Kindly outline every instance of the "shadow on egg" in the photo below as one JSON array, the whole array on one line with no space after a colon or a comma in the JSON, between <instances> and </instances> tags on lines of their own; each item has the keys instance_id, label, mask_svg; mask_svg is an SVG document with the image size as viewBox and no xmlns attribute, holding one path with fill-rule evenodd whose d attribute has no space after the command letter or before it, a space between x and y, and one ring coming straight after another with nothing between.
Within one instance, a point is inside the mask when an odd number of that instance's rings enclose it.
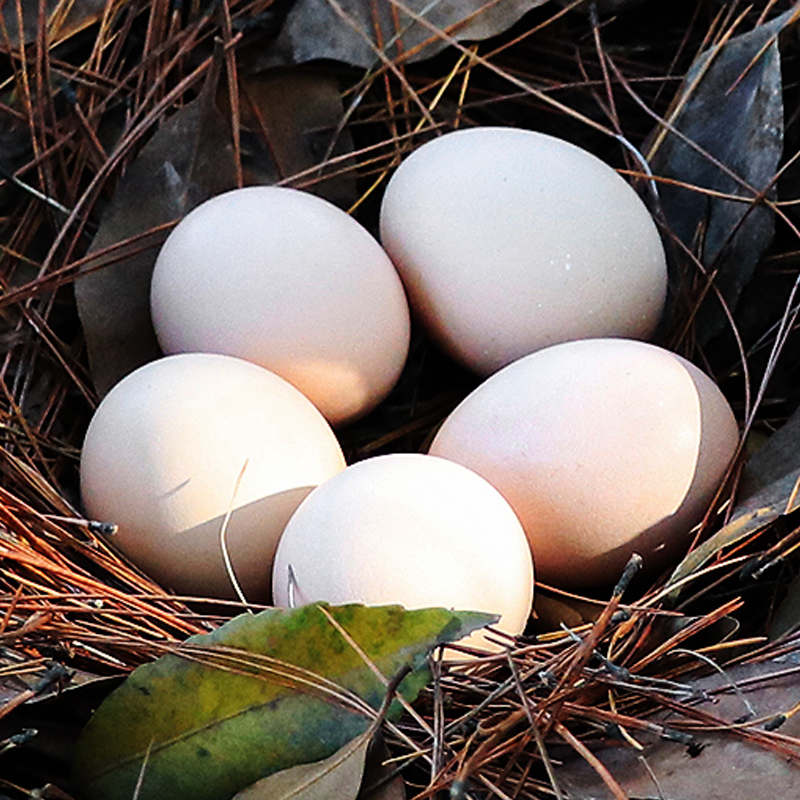
<instances>
[{"instance_id":1,"label":"shadow on egg","mask_svg":"<svg viewBox=\"0 0 800 800\"><path fill-rule=\"evenodd\" d=\"M673 489L667 506L671 511L638 533L620 532L625 542L604 551L598 549L585 554L577 550L570 551L567 566L562 570L551 568L541 580L551 580L559 586L578 590L612 586L620 576L631 555L636 552L643 557L643 574L650 576L680 559L691 543L693 532L707 511L726 472L738 440L738 433L731 420L721 415L717 389L704 375L681 364L687 383L691 381L695 421L692 437L693 460L683 462L682 474L676 478L676 483L685 487L677 493ZM591 510L587 508L587 517L591 517Z\"/></svg>"},{"instance_id":2,"label":"shadow on egg","mask_svg":"<svg viewBox=\"0 0 800 800\"><path fill-rule=\"evenodd\" d=\"M236 594L225 566L222 550L221 533L226 515L222 514L191 527L169 534L151 531L147 533L126 531L122 526L115 540L121 550L158 582L180 594L236 600ZM279 538L287 522L300 503L314 487L302 486L273 494L233 509L224 536L236 578L248 602L260 604L270 602L272 565Z\"/></svg>"},{"instance_id":3,"label":"shadow on egg","mask_svg":"<svg viewBox=\"0 0 800 800\"><path fill-rule=\"evenodd\" d=\"M501 492L522 521L536 562L538 579L546 584L567 589L613 586L632 552L641 553L648 571L662 567L686 547L690 530L703 517L737 447L739 427L721 391L708 376L681 356L640 341L607 338L570 341L532 353L494 374L466 398L443 423L431 445L430 453L457 461L486 478Z\"/></svg>"}]
</instances>

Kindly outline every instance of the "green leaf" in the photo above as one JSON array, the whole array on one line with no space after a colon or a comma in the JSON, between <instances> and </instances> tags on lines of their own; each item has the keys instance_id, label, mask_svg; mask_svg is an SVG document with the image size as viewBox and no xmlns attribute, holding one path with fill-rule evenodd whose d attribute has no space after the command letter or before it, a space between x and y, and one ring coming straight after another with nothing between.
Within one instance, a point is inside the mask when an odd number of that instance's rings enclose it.
<instances>
[{"instance_id":1,"label":"green leaf","mask_svg":"<svg viewBox=\"0 0 800 800\"><path fill-rule=\"evenodd\" d=\"M356 800L364 773L367 751L377 726L373 723L365 732L353 739L326 759L308 764L302 764L274 773L236 794L233 800L328 800L332 798L339 800Z\"/></svg>"},{"instance_id":2,"label":"green leaf","mask_svg":"<svg viewBox=\"0 0 800 800\"><path fill-rule=\"evenodd\" d=\"M411 702L430 679L426 657L437 644L454 641L496 620L492 615L435 609L408 611L399 606L369 607L355 604L337 607L316 604L294 609L270 609L257 615L243 614L210 634L192 637L170 654L137 669L99 708L76 744L75 778L88 800L131 800L141 776L138 800L160 800L180 797L195 800L225 800L269 774L300 764L326 758L367 729L386 695L386 685L375 673L373 666L388 680L410 666L398 692ZM388 717L397 717L402 706L393 701Z\"/></svg>"}]
</instances>

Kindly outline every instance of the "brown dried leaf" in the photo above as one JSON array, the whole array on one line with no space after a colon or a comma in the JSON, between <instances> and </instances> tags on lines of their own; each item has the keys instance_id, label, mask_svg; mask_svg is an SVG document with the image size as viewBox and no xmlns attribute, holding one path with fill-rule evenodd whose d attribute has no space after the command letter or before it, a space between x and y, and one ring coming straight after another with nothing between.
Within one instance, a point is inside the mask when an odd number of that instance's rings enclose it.
<instances>
[{"instance_id":1,"label":"brown dried leaf","mask_svg":"<svg viewBox=\"0 0 800 800\"><path fill-rule=\"evenodd\" d=\"M561 6L566 7L585 13L589 13L591 6L595 6L597 12L601 15L609 15L622 13L637 7L646 1L644 0L586 0L582 3L576 6L574 0L557 0Z\"/></svg>"},{"instance_id":2,"label":"brown dried leaf","mask_svg":"<svg viewBox=\"0 0 800 800\"><path fill-rule=\"evenodd\" d=\"M734 307L744 286L748 283L761 256L774 236L774 215L765 204L752 202L758 192L774 196L773 182L783 147L783 115L781 61L777 37L796 12L791 10L770 22L703 52L693 64L676 99L671 125L680 135L666 130L660 131L649 154L655 174L696 187L743 199L726 199L676 185L662 184L659 191L665 216L673 233L695 252L730 308ZM702 343L721 331L726 318L716 297L708 298L697 319L697 336Z\"/></svg>"},{"instance_id":3,"label":"brown dried leaf","mask_svg":"<svg viewBox=\"0 0 800 800\"><path fill-rule=\"evenodd\" d=\"M58 779L69 773L72 751L81 726L86 723L92 712L120 681L120 677L101 677L72 668L65 678L53 681L48 676L60 677L53 664L34 661L23 662L13 655L7 655L2 671L7 675L0 681L0 774L5 780L28 775L32 771L38 781ZM10 745L16 748L13 752L3 751ZM4 648L4 655L12 652L8 648ZM17 675L11 674L17 668Z\"/></svg>"},{"instance_id":4,"label":"brown dried leaf","mask_svg":"<svg viewBox=\"0 0 800 800\"><path fill-rule=\"evenodd\" d=\"M798 755L792 757L728 731L702 730L694 734L699 746L690 749L679 743L635 735L644 747L641 753L630 746L604 746L596 754L632 799L689 800L749 800L766 795L789 798L800 796L800 750L796 741L788 744ZM714 693L696 707L730 724L745 718L754 720L753 730L763 735L765 722L792 710L800 685L800 674L797 670L797 655L793 655L773 661L735 667L724 676L716 674L693 683L694 688L709 693L724 689L722 693ZM576 756L570 756L555 770L560 788L567 791L571 800L606 800L612 796L590 765ZM778 728L778 732L785 736L797 736L800 732L800 719L795 715ZM676 715L657 715L654 720L675 725ZM730 688L731 683L741 684L746 681L756 681L739 687L739 694Z\"/></svg>"},{"instance_id":5,"label":"brown dried leaf","mask_svg":"<svg viewBox=\"0 0 800 800\"><path fill-rule=\"evenodd\" d=\"M372 741L367 756L361 788L357 800L406 800L405 782L398 774L392 777L393 765L389 763L390 755L379 729Z\"/></svg>"},{"instance_id":6,"label":"brown dried leaf","mask_svg":"<svg viewBox=\"0 0 800 800\"><path fill-rule=\"evenodd\" d=\"M578 596L549 591L548 587L537 587L534 599L533 625L537 632L560 630L562 626L577 628L595 621L602 611L605 603L596 600L592 601Z\"/></svg>"},{"instance_id":7,"label":"brown dried leaf","mask_svg":"<svg viewBox=\"0 0 800 800\"><path fill-rule=\"evenodd\" d=\"M800 576L796 576L788 585L784 598L776 610L769 627L769 638L773 641L796 632L800 629Z\"/></svg>"},{"instance_id":8,"label":"brown dried leaf","mask_svg":"<svg viewBox=\"0 0 800 800\"><path fill-rule=\"evenodd\" d=\"M302 63L318 59L331 59L368 68L380 61L379 52L393 60L405 53L411 53L407 60L413 61L431 57L445 48L447 44L434 36L429 28L413 18L413 14L422 16L433 25L460 40L482 40L501 33L519 20L527 11L544 4L548 0L465 0L432 3L424 0L296 0L286 18L280 33L257 58L259 68Z\"/></svg>"},{"instance_id":9,"label":"brown dried leaf","mask_svg":"<svg viewBox=\"0 0 800 800\"><path fill-rule=\"evenodd\" d=\"M747 507L753 504L753 498L762 501L766 499L775 507L787 514L798 506L798 490L800 486L800 410L797 410L782 427L772 434L767 442L750 460L745 469L741 485L745 499L741 505ZM800 575L789 583L784 597L776 611L769 628L770 638L776 639L796 631L800 626Z\"/></svg>"},{"instance_id":10,"label":"brown dried leaf","mask_svg":"<svg viewBox=\"0 0 800 800\"><path fill-rule=\"evenodd\" d=\"M800 411L796 411L786 424L773 434L764 446L751 457L744 470L741 485L741 498L732 513L730 522L710 538L686 556L670 576L670 583L675 584L701 569L723 550L734 545L755 534L782 517L793 513L800 504ZM676 600L680 590L676 590L671 597Z\"/></svg>"},{"instance_id":11,"label":"brown dried leaf","mask_svg":"<svg viewBox=\"0 0 800 800\"><path fill-rule=\"evenodd\" d=\"M56 45L101 19L107 0L75 0L75 2L64 2L64 0L46 0L45 7L48 41ZM21 12L22 38L25 43L33 42L37 36L39 5L38 0L21 0ZM9 0L3 4L1 13L2 22L8 34L10 43L15 46L19 43L20 20L18 18L17 1Z\"/></svg>"},{"instance_id":12,"label":"brown dried leaf","mask_svg":"<svg viewBox=\"0 0 800 800\"><path fill-rule=\"evenodd\" d=\"M217 78L210 74L202 95L168 119L129 167L105 215L90 250L99 253L110 246L178 220L199 203L236 185L236 172L228 110L219 110L226 99L226 86L218 86ZM261 76L244 77L240 82L240 98L243 166L246 184L270 184L299 173L306 173L308 189L340 204L349 204L356 197L355 173L347 171L347 158L341 158L334 169L321 167L343 114L339 88L334 78L318 69L278 70ZM161 355L150 318L149 292L152 269L160 246L166 234L162 231L137 242L128 256L102 268L103 255L84 267L94 272L76 281L75 291L86 340L95 388L101 396L133 369ZM349 133L344 131L330 148L332 156L345 156L353 149Z\"/></svg>"},{"instance_id":13,"label":"brown dried leaf","mask_svg":"<svg viewBox=\"0 0 800 800\"><path fill-rule=\"evenodd\" d=\"M741 494L747 504L753 498L781 479L791 475L796 479L800 470L800 410L798 410L777 430L769 438L764 446L754 453L746 465L741 481ZM788 500L788 492L783 498ZM781 497L776 497L772 500L777 501Z\"/></svg>"},{"instance_id":14,"label":"brown dried leaf","mask_svg":"<svg viewBox=\"0 0 800 800\"><path fill-rule=\"evenodd\" d=\"M357 191L354 159L349 156L354 147L349 129L337 130L344 114L340 89L335 76L328 70L308 67L273 70L242 77L240 84L240 106L245 184L269 184L299 176L292 184L317 194L340 206L347 207L355 200ZM330 167L324 163L326 159L337 159Z\"/></svg>"},{"instance_id":15,"label":"brown dried leaf","mask_svg":"<svg viewBox=\"0 0 800 800\"><path fill-rule=\"evenodd\" d=\"M702 544L690 552L676 568L669 579L669 585L675 585L697 572L709 563L723 549L730 547L759 532L779 518L792 512L800 505L800 498L795 498L790 505L787 501L797 480L796 476L789 475L768 486L763 492L749 501L755 508L744 507L738 508L733 520ZM681 593L681 588L677 586L669 596L670 601L675 602ZM779 498L763 505L771 497Z\"/></svg>"},{"instance_id":16,"label":"brown dried leaf","mask_svg":"<svg viewBox=\"0 0 800 800\"><path fill-rule=\"evenodd\" d=\"M107 247L176 220L204 200L235 185L235 169L229 128L212 102L218 75L212 73L201 96L181 109L162 126L127 170L103 219L90 251L100 253ZM159 246L164 238L163 232L136 246L127 258L97 270L103 259L87 263L85 270L96 270L75 282L75 294L86 340L93 380L98 394L103 395L123 376L160 353L150 319L149 292L151 274Z\"/></svg>"}]
</instances>

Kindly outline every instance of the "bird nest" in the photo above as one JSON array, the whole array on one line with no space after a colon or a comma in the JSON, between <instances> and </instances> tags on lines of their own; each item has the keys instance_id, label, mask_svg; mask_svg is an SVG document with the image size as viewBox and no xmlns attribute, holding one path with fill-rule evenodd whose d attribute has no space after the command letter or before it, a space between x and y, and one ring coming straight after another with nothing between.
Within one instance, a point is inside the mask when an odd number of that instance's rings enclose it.
<instances>
[{"instance_id":1,"label":"bird nest","mask_svg":"<svg viewBox=\"0 0 800 800\"><path fill-rule=\"evenodd\" d=\"M308 189L335 201L375 232L382 189L394 168L412 149L443 131L478 125L508 125L551 133L579 144L619 169L646 196L670 254L671 293L658 340L712 374L735 410L742 433L741 451L679 564L646 581L626 571L616 589L586 597L539 585L532 620L524 635L457 668L434 657L432 682L399 722L384 725L384 765L368 797L498 797L682 797L665 776L680 772L700 787L726 769L707 755L709 743L734 743L743 765L757 752L771 765L797 763L800 739L793 737L791 685L799 617L796 556L798 356L798 157L797 9L785 3L493 2L436 16L409 2L190 2L31 3L9 0L2 10L3 93L0 102L2 241L0 264L3 361L0 376L0 793L13 797L68 797L71 744L93 709L121 676L193 634L210 631L242 610L241 604L174 595L128 562L113 546L113 526L82 516L77 470L82 439L100 394L125 372L157 355L151 330L142 321L140 278L178 217L203 199L238 184L274 183ZM381 453L420 450L449 411L478 383L417 331L401 381L380 408L340 433L348 463ZM92 298L77 287L88 274L108 276ZM782 772L776 790L799 784Z\"/></svg>"}]
</instances>

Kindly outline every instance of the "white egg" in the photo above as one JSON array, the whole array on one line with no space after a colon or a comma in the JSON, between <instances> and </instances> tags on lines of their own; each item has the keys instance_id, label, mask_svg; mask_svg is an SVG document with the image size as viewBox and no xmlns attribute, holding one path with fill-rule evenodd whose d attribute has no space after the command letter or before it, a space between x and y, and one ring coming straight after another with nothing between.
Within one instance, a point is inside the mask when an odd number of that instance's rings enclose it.
<instances>
[{"instance_id":1,"label":"white egg","mask_svg":"<svg viewBox=\"0 0 800 800\"><path fill-rule=\"evenodd\" d=\"M168 353L194 351L223 353L247 359L282 376L309 397L333 425L346 424L373 409L392 389L404 365L409 343L409 312L401 282L386 253L368 231L338 207L309 193L287 188L258 186L234 190L215 197L190 212L171 233L158 256L151 284L151 306L154 327L161 347Z\"/></svg>"},{"instance_id":2,"label":"white egg","mask_svg":"<svg viewBox=\"0 0 800 800\"><path fill-rule=\"evenodd\" d=\"M490 484L471 471L449 461L420 454L394 454L359 461L317 488L304 500L287 525L279 544L274 564L273 589L275 603L283 607L317 601L336 603L357 602L377 605L398 603L408 608L439 606L501 614L497 628L511 634L521 633L529 616L533 594L533 563L523 529L509 505ZM464 641L487 646L484 633L478 632Z\"/></svg>"},{"instance_id":3,"label":"white egg","mask_svg":"<svg viewBox=\"0 0 800 800\"><path fill-rule=\"evenodd\" d=\"M485 376L518 358L546 346L571 339L613 336L647 339L654 331L663 309L667 283L665 256L658 231L644 203L621 176L594 155L565 141L536 132L510 128L483 127L452 132L424 144L401 163L388 184L381 209L381 240L403 279L412 309L431 335L452 357Z\"/></svg>"},{"instance_id":4,"label":"white egg","mask_svg":"<svg viewBox=\"0 0 800 800\"><path fill-rule=\"evenodd\" d=\"M183 354L163 358L139 368L113 387L96 410L86 435L81 456L81 489L86 511L93 518L118 524L119 531L112 541L137 565L156 580L178 592L209 596L235 597L223 556L223 542L230 556L234 573L248 600L261 603L269 600L272 559L282 528L303 498L316 486L346 467L341 449L327 422L309 400L283 379L254 364L225 355ZM231 515L223 541L223 521L230 510Z\"/></svg>"},{"instance_id":5,"label":"white egg","mask_svg":"<svg viewBox=\"0 0 800 800\"><path fill-rule=\"evenodd\" d=\"M524 357L487 379L452 412L435 436L429 452L467 466L491 482L511 504L525 527L536 562L538 580L561 587L582 587L614 583L632 552L640 552L648 569L660 568L690 543L690 529L703 517L738 445L738 428L732 410L714 382L690 362L655 345L625 339L594 339L559 344Z\"/></svg>"}]
</instances>

